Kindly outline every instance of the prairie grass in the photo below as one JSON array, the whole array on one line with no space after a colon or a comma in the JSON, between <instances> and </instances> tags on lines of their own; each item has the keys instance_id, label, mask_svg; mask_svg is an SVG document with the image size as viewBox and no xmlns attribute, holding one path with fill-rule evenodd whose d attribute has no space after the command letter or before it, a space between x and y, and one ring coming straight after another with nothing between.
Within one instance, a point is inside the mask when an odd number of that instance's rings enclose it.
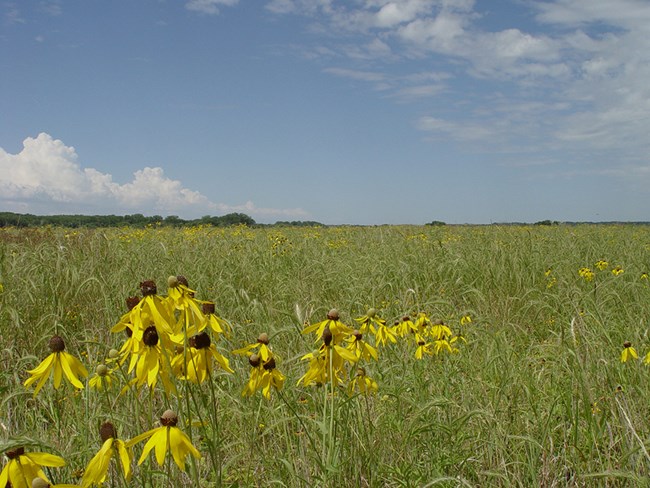
<instances>
[{"instance_id":1,"label":"prairie grass","mask_svg":"<svg viewBox=\"0 0 650 488\"><path fill-rule=\"evenodd\" d=\"M55 453L66 459L66 467L48 470L51 481L77 484L88 462L101 446L98 425L109 419L125 441L156 426L161 413L169 407L178 413L179 424L202 454L200 461L188 457L186 473L168 461L160 468L153 457L136 466L143 445L134 445L133 479L127 484L113 466L105 486L522 486L648 486L649 469L650 367L642 361L650 349L650 228L643 226L405 226L317 228L168 228L92 230L0 229L0 449L22 444L29 450ZM124 366L118 373L115 388L107 392L47 384L36 396L23 385L28 373L49 353L48 342L56 332L66 340L66 350L81 359L91 373L126 337L109 331L126 311L124 298L137 294L142 280L155 280L162 295L169 275L184 275L200 299L215 301L218 315L232 323L233 335L218 342L217 349L228 358L235 373L217 372L206 385L177 381L178 395L165 394L161 387L120 390L130 378ZM364 366L379 385L377 394L349 396L341 387L296 385L309 366L300 357L318 347L313 334L301 334L305 325L323 321L331 308L339 309L343 323L355 327L354 319L373 307L390 324L423 311L465 337L457 354L436 354L416 361L414 343L405 339L379 348L379 360ZM241 397L250 369L247 359L230 352L252 342L265 331L287 382L267 400L260 395ZM620 362L626 340L639 352L639 359ZM591 281L577 272L588 267L593 273ZM601 259L609 263L602 271L594 265ZM471 317L471 323L461 326L461 317Z\"/></svg>"}]
</instances>

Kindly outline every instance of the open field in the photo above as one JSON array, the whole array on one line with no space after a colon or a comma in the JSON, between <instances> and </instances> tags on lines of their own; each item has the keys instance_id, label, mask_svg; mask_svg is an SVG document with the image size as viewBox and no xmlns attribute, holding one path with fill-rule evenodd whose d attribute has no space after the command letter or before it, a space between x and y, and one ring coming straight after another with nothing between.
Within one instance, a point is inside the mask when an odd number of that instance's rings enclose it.
<instances>
[{"instance_id":1,"label":"open field","mask_svg":"<svg viewBox=\"0 0 650 488\"><path fill-rule=\"evenodd\" d=\"M339 228L164 228L104 230L0 229L0 392L0 447L6 451L19 446L64 457L67 465L45 471L55 483L81 483L83 470L102 445L97 429L106 420L114 424L119 438L127 441L156 426L166 408L176 411L179 426L201 453L200 460L188 455L183 473L168 454L160 467L152 453L138 465L145 441L133 444L132 478L128 484L114 459L105 486L450 486L647 486L650 469L650 366L643 361L650 348L650 226L559 226L475 226ZM229 362L232 374L215 365L204 382L186 381L181 374L169 374L171 385L127 385L137 371L128 372L130 360L108 362L113 387L101 391L88 387L97 365L105 363L112 349L120 350L128 335L110 331L127 311L125 298L140 293L140 281L155 280L159 296L166 296L169 275L185 275L197 299L215 302L217 315L232 326L232 335L212 336L212 344ZM328 372L325 383L305 385L311 361L302 357L322 346L321 333L301 333L306 326L324 321L332 308L338 309L341 323L359 329L358 319L371 307L391 326L424 312L433 323L381 346L370 331L362 339L377 348L378 357L343 363L340 381ZM65 351L80 359L90 373L80 390L64 381L57 390L49 379L38 393L23 384L33 369L51 353L48 344L54 334L65 339ZM269 401L258 391L250 397L241 396L252 368L246 356L231 352L255 342L266 331L278 370L287 378L280 392L271 386ZM376 393L347 392L360 367L378 384ZM443 321L451 332L434 338L436 321ZM180 369L187 372L188 335L181 339L186 355ZM159 356L162 369L173 354L179 347ZM633 347L639 358L620 361ZM336 336L332 342L344 347L350 343Z\"/></svg>"}]
</instances>

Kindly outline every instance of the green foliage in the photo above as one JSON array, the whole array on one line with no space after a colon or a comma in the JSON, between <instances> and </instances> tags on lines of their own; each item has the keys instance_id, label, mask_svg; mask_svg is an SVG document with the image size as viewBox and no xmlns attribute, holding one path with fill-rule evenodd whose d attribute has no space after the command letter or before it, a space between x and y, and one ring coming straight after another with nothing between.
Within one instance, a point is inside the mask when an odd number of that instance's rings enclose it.
<instances>
[{"instance_id":1,"label":"green foliage","mask_svg":"<svg viewBox=\"0 0 650 488\"><path fill-rule=\"evenodd\" d=\"M30 214L18 214L10 212L0 212L0 228L5 227L40 227L44 226L65 227L74 229L81 228L105 228L126 226L140 228L156 225L162 225L175 227L186 226L194 226L199 224L217 226L245 225L252 226L256 224L254 219L244 213L232 213L221 216L205 216L200 219L188 220L182 219L175 215L171 215L164 218L159 215L147 217L142 214L137 214L120 216L112 215L60 215L38 216Z\"/></svg>"}]
</instances>

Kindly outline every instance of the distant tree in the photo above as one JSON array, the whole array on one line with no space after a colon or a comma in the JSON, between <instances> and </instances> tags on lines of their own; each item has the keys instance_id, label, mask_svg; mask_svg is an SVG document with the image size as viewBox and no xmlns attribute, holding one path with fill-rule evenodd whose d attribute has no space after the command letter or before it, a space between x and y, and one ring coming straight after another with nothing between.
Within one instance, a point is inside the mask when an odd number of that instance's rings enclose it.
<instances>
[{"instance_id":1,"label":"distant tree","mask_svg":"<svg viewBox=\"0 0 650 488\"><path fill-rule=\"evenodd\" d=\"M431 226L445 226L446 224L446 223L442 221L434 220L434 221L427 223L424 225Z\"/></svg>"}]
</instances>

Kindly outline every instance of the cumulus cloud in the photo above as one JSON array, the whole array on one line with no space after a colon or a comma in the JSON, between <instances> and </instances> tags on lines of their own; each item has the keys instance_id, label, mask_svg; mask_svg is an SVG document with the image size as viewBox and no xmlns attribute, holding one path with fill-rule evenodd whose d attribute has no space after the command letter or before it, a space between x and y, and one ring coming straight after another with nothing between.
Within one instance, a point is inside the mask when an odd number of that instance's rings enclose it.
<instances>
[{"instance_id":1,"label":"cumulus cloud","mask_svg":"<svg viewBox=\"0 0 650 488\"><path fill-rule=\"evenodd\" d=\"M237 4L240 0L189 0L186 4L186 8L189 10L199 12L204 14L213 15L219 14L220 10L219 9L220 6L233 6Z\"/></svg>"},{"instance_id":2,"label":"cumulus cloud","mask_svg":"<svg viewBox=\"0 0 650 488\"><path fill-rule=\"evenodd\" d=\"M258 208L250 200L242 205L231 205L213 202L201 193L187 188L179 181L168 178L161 167L148 167L135 171L132 181L122 184L114 181L112 176L94 169L80 166L75 149L45 133L41 133L35 138L29 137L24 140L22 150L16 154L10 154L0 147L0 200L5 208L20 212L45 213L128 213L132 212L143 213L185 215L194 217L212 212L244 212L256 217L304 217L308 214L300 208L290 209Z\"/></svg>"}]
</instances>

